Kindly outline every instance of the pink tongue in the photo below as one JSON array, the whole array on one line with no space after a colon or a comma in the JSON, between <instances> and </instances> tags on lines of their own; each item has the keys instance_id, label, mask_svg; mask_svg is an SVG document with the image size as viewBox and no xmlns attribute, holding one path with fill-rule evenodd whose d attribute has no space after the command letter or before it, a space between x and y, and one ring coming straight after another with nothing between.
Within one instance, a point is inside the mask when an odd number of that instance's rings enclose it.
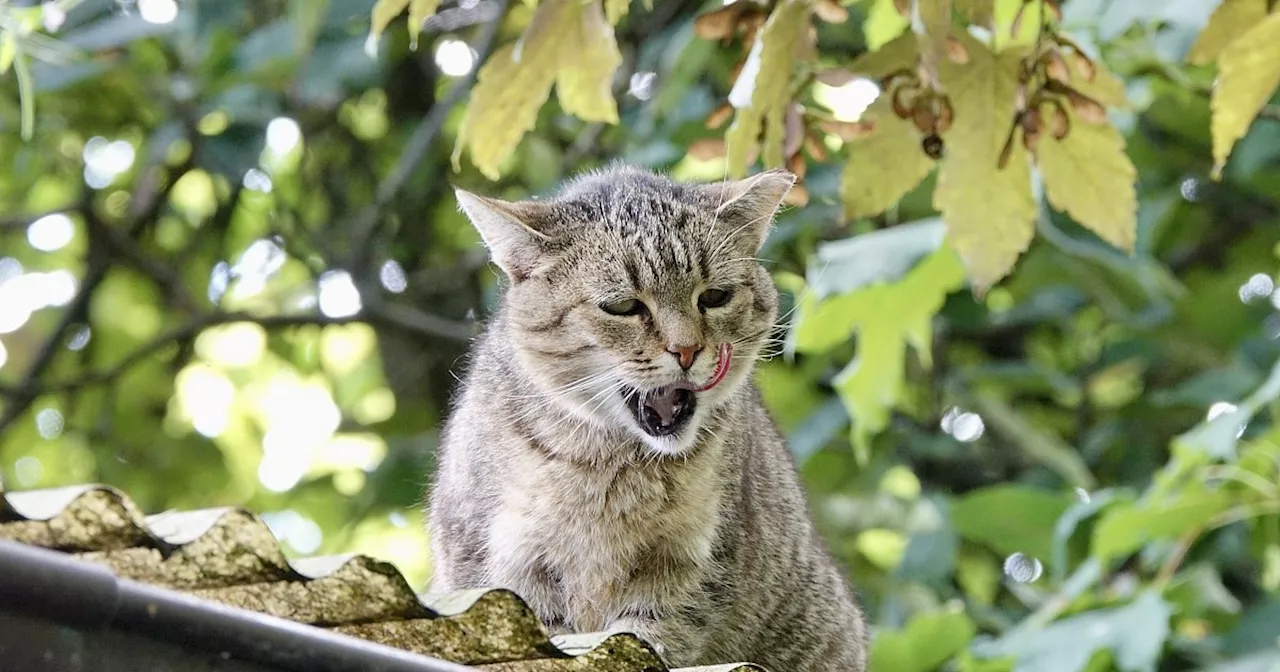
<instances>
[{"instance_id":1,"label":"pink tongue","mask_svg":"<svg viewBox=\"0 0 1280 672\"><path fill-rule=\"evenodd\" d=\"M710 380L704 386L698 387L687 386L686 388L694 392L702 392L710 390L720 383L726 376L730 369L732 352L732 346L728 342L720 344L717 350L717 365Z\"/></svg>"}]
</instances>

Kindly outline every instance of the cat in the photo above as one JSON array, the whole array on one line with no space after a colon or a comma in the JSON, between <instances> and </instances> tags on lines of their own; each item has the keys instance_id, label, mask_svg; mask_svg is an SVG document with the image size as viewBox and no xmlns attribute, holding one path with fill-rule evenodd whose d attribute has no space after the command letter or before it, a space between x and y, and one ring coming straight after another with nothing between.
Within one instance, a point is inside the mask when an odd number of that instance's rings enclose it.
<instances>
[{"instance_id":1,"label":"cat","mask_svg":"<svg viewBox=\"0 0 1280 672\"><path fill-rule=\"evenodd\" d=\"M713 184L679 183L643 169L618 164L572 179L554 199L508 202L456 190L457 200L508 281L499 305L473 350L469 369L443 430L426 513L435 568L429 591L502 586L520 595L554 633L598 631L631 632L653 645L669 665L688 666L750 661L776 672L861 672L866 666L867 625L854 595L814 529L794 463L751 380L755 360L772 341L779 297L767 272L755 258L795 177L780 170Z\"/></svg>"}]
</instances>

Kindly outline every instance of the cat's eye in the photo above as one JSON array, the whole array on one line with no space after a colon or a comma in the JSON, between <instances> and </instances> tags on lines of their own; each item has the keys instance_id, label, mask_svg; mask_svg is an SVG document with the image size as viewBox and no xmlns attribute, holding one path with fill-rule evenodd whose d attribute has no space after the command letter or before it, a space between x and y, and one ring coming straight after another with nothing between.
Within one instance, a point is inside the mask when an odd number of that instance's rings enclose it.
<instances>
[{"instance_id":1,"label":"cat's eye","mask_svg":"<svg viewBox=\"0 0 1280 672\"><path fill-rule=\"evenodd\" d=\"M618 316L627 316L643 314L646 310L645 304L637 299L626 299L624 300L616 301L603 304L599 307L607 313Z\"/></svg>"},{"instance_id":2,"label":"cat's eye","mask_svg":"<svg viewBox=\"0 0 1280 672\"><path fill-rule=\"evenodd\" d=\"M698 307L703 310L722 307L726 305L732 297L732 293L726 289L706 289L698 298Z\"/></svg>"}]
</instances>

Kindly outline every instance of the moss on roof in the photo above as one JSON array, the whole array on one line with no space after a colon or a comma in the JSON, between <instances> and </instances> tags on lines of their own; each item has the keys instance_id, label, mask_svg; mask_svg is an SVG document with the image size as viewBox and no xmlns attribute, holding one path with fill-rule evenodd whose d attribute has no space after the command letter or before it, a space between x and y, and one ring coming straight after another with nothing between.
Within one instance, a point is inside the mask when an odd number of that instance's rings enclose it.
<instances>
[{"instance_id":1,"label":"moss on roof","mask_svg":"<svg viewBox=\"0 0 1280 672\"><path fill-rule=\"evenodd\" d=\"M631 634L587 634L551 641L531 610L516 594L500 589L471 590L430 596L416 596L402 574L391 564L362 555L334 556L288 561L268 527L256 516L242 509L220 508L145 516L126 495L108 486L88 485L35 491L0 493L0 538L70 553L83 560L103 564L122 577L195 595L207 600L325 628L389 646L495 672L669 672L651 646ZM684 668L679 672L764 672L758 665L730 664L712 667Z\"/></svg>"}]
</instances>

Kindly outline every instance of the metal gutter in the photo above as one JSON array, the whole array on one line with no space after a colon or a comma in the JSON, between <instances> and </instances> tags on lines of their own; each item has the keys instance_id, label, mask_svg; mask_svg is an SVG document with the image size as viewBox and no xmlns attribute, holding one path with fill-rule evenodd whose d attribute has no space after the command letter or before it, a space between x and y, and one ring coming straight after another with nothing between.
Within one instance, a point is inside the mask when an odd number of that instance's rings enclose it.
<instances>
[{"instance_id":1,"label":"metal gutter","mask_svg":"<svg viewBox=\"0 0 1280 672\"><path fill-rule=\"evenodd\" d=\"M109 628L233 658L298 672L464 672L475 669L279 618L226 606L180 593L117 577L109 568L45 549L0 540L0 611L11 611L69 626L85 628Z\"/></svg>"}]
</instances>

